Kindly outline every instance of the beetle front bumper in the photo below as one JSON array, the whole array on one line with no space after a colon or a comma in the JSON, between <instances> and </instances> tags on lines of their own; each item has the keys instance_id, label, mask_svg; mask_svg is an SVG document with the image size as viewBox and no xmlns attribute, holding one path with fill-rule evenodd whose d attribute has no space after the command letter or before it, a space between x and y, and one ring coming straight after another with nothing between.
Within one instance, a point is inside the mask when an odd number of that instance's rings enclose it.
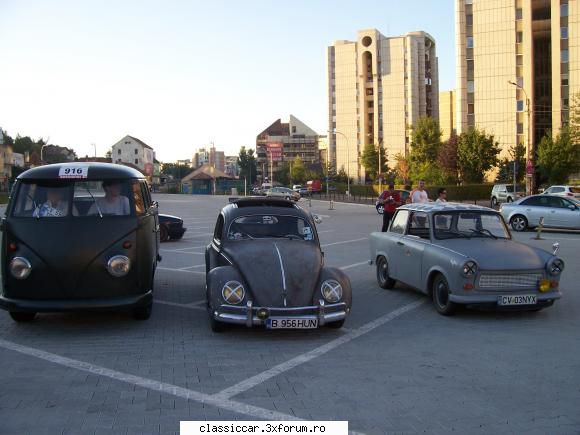
<instances>
[{"instance_id":1,"label":"beetle front bumper","mask_svg":"<svg viewBox=\"0 0 580 435\"><path fill-rule=\"evenodd\" d=\"M321 299L317 305L309 306L287 308L279 307L254 307L252 301L247 302L246 306L236 306L224 304L213 310L212 314L214 319L221 322L245 325L249 327L265 325L268 318L280 318L304 320L311 320L318 319L318 325L322 326L329 323L345 319L350 310L346 303L327 304ZM267 313L266 317L263 313Z\"/></svg>"},{"instance_id":2,"label":"beetle front bumper","mask_svg":"<svg viewBox=\"0 0 580 435\"><path fill-rule=\"evenodd\" d=\"M12 312L58 312L99 309L111 309L127 307L134 307L150 305L153 300L152 291L148 291L142 294L129 296L110 298L82 299L51 299L45 300L17 299L7 298L0 294L0 308Z\"/></svg>"}]
</instances>

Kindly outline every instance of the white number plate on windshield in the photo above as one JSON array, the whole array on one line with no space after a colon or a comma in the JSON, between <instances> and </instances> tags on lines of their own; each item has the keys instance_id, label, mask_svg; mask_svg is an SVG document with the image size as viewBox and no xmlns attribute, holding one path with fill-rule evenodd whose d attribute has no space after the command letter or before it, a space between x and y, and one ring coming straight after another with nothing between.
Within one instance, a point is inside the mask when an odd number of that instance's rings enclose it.
<instances>
[{"instance_id":1,"label":"white number plate on windshield","mask_svg":"<svg viewBox=\"0 0 580 435\"><path fill-rule=\"evenodd\" d=\"M61 167L59 171L59 178L87 178L88 174L88 166L68 166L66 167Z\"/></svg>"},{"instance_id":2,"label":"white number plate on windshield","mask_svg":"<svg viewBox=\"0 0 580 435\"><path fill-rule=\"evenodd\" d=\"M318 319L305 319L283 318L269 318L266 322L266 327L269 329L313 329L318 327Z\"/></svg>"},{"instance_id":3,"label":"white number plate on windshield","mask_svg":"<svg viewBox=\"0 0 580 435\"><path fill-rule=\"evenodd\" d=\"M533 305L537 304L537 295L514 295L512 296L498 296L498 305L504 306L515 305Z\"/></svg>"}]
</instances>

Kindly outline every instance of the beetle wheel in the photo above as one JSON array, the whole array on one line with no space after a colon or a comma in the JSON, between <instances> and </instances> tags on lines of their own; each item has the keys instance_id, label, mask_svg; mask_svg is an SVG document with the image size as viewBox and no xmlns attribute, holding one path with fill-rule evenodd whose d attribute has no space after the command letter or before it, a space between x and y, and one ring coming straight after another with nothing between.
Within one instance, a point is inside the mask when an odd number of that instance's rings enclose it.
<instances>
[{"instance_id":1,"label":"beetle wheel","mask_svg":"<svg viewBox=\"0 0 580 435\"><path fill-rule=\"evenodd\" d=\"M521 232L526 230L528 226L528 223L527 219L523 216L521 215L517 215L512 217L510 221L510 225L514 231Z\"/></svg>"},{"instance_id":2,"label":"beetle wheel","mask_svg":"<svg viewBox=\"0 0 580 435\"><path fill-rule=\"evenodd\" d=\"M385 257L381 256L377 260L376 265L376 269L377 281L380 287L384 289L391 289L396 285L396 280L390 278L389 273L388 263Z\"/></svg>"},{"instance_id":3,"label":"beetle wheel","mask_svg":"<svg viewBox=\"0 0 580 435\"><path fill-rule=\"evenodd\" d=\"M160 241L162 242L166 242L168 239L169 241L169 234L167 226L165 224L161 224L160 227Z\"/></svg>"},{"instance_id":4,"label":"beetle wheel","mask_svg":"<svg viewBox=\"0 0 580 435\"><path fill-rule=\"evenodd\" d=\"M457 305L451 301L449 296L450 294L449 287L446 279L442 275L438 275L435 279L433 283L432 294L434 304L436 309L440 314L448 316L454 314L455 310L456 312Z\"/></svg>"},{"instance_id":5,"label":"beetle wheel","mask_svg":"<svg viewBox=\"0 0 580 435\"><path fill-rule=\"evenodd\" d=\"M37 312L11 312L9 313L12 319L17 322L29 322L33 321L36 316Z\"/></svg>"}]
</instances>

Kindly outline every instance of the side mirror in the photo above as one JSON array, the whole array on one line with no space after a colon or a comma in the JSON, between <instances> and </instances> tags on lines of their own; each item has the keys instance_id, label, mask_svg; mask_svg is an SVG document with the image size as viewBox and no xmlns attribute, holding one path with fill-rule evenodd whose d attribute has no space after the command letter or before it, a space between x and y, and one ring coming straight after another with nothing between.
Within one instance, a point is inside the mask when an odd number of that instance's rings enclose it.
<instances>
[{"instance_id":1,"label":"side mirror","mask_svg":"<svg viewBox=\"0 0 580 435\"><path fill-rule=\"evenodd\" d=\"M556 255L559 250L560 246L557 242L552 245L553 253L553 255Z\"/></svg>"},{"instance_id":2,"label":"side mirror","mask_svg":"<svg viewBox=\"0 0 580 435\"><path fill-rule=\"evenodd\" d=\"M579 208L574 205L571 204L567 207L571 210L576 210Z\"/></svg>"},{"instance_id":3,"label":"side mirror","mask_svg":"<svg viewBox=\"0 0 580 435\"><path fill-rule=\"evenodd\" d=\"M317 225L318 224L322 223L322 218L318 215L313 215L314 221Z\"/></svg>"}]
</instances>

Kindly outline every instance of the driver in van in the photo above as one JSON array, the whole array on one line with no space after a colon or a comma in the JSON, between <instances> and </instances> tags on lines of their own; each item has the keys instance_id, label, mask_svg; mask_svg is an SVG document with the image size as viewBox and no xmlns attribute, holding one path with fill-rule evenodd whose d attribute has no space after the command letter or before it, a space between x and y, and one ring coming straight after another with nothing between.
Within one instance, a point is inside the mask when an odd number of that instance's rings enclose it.
<instances>
[{"instance_id":1,"label":"driver in van","mask_svg":"<svg viewBox=\"0 0 580 435\"><path fill-rule=\"evenodd\" d=\"M47 200L36 208L33 212L33 217L39 218L40 217L65 217L68 213L68 202L64 200L64 193L62 189L58 188L49 188L47 191Z\"/></svg>"},{"instance_id":2,"label":"driver in van","mask_svg":"<svg viewBox=\"0 0 580 435\"><path fill-rule=\"evenodd\" d=\"M114 180L105 180L102 184L103 189L105 192L105 196L100 198L96 198L96 203L91 206L87 214L88 215L94 215L99 213L113 215L129 215L130 213L129 199L125 196L120 194L121 192L121 182Z\"/></svg>"}]
</instances>

